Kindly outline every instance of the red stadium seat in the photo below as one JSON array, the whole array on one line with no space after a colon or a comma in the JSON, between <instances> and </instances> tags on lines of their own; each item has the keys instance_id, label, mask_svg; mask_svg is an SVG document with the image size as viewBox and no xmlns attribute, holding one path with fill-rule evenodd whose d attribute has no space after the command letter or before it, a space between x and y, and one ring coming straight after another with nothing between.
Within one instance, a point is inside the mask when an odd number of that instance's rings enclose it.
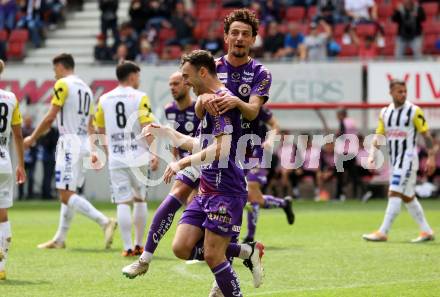
<instances>
[{"instance_id":1,"label":"red stadium seat","mask_svg":"<svg viewBox=\"0 0 440 297\"><path fill-rule=\"evenodd\" d=\"M8 38L8 31L6 30L1 30L0 33L0 41L6 41Z\"/></svg>"},{"instance_id":2,"label":"red stadium seat","mask_svg":"<svg viewBox=\"0 0 440 297\"><path fill-rule=\"evenodd\" d=\"M358 48L356 45L350 44L348 45L341 45L341 50L339 54L340 57L353 57L358 55Z\"/></svg>"},{"instance_id":3,"label":"red stadium seat","mask_svg":"<svg viewBox=\"0 0 440 297\"><path fill-rule=\"evenodd\" d=\"M170 40L168 39L172 39L176 37L176 31L173 29L166 28L162 28L159 32L159 36L158 37L160 42Z\"/></svg>"},{"instance_id":4,"label":"red stadium seat","mask_svg":"<svg viewBox=\"0 0 440 297\"><path fill-rule=\"evenodd\" d=\"M387 39L384 49L383 47L380 52L384 56L390 57L395 55L395 41L393 40L388 41Z\"/></svg>"},{"instance_id":5,"label":"red stadium seat","mask_svg":"<svg viewBox=\"0 0 440 297\"><path fill-rule=\"evenodd\" d=\"M378 8L378 12L379 20L384 22L389 21L389 20L392 15L394 10L392 5L390 4L381 3Z\"/></svg>"},{"instance_id":6,"label":"red stadium seat","mask_svg":"<svg viewBox=\"0 0 440 297\"><path fill-rule=\"evenodd\" d=\"M423 33L426 34L440 34L440 21L428 21L423 23Z\"/></svg>"},{"instance_id":7,"label":"red stadium seat","mask_svg":"<svg viewBox=\"0 0 440 297\"><path fill-rule=\"evenodd\" d=\"M218 14L218 10L209 8L211 9L198 10L198 20L201 21L212 21L217 19Z\"/></svg>"},{"instance_id":8,"label":"red stadium seat","mask_svg":"<svg viewBox=\"0 0 440 297\"><path fill-rule=\"evenodd\" d=\"M182 55L182 51L180 47L181 46L170 46L169 49L170 59L180 59Z\"/></svg>"},{"instance_id":9,"label":"red stadium seat","mask_svg":"<svg viewBox=\"0 0 440 297\"><path fill-rule=\"evenodd\" d=\"M286 17L287 21L301 21L304 19L306 12L305 8L303 7L288 7L286 13Z\"/></svg>"},{"instance_id":10,"label":"red stadium seat","mask_svg":"<svg viewBox=\"0 0 440 297\"><path fill-rule=\"evenodd\" d=\"M9 42L13 43L18 42L27 42L29 38L29 32L25 29L16 29L12 31L9 38Z\"/></svg>"},{"instance_id":11,"label":"red stadium seat","mask_svg":"<svg viewBox=\"0 0 440 297\"><path fill-rule=\"evenodd\" d=\"M227 15L228 15L236 9L234 8L223 8L220 12L219 17L218 17L220 21L223 21Z\"/></svg>"},{"instance_id":12,"label":"red stadium seat","mask_svg":"<svg viewBox=\"0 0 440 297\"><path fill-rule=\"evenodd\" d=\"M339 37L343 35L345 31L346 27L346 25L344 24L336 24L333 28L333 33L334 37Z\"/></svg>"},{"instance_id":13,"label":"red stadium seat","mask_svg":"<svg viewBox=\"0 0 440 297\"><path fill-rule=\"evenodd\" d=\"M376 33L376 26L373 24L360 24L356 26L356 34L361 37L370 36L374 36Z\"/></svg>"},{"instance_id":14,"label":"red stadium seat","mask_svg":"<svg viewBox=\"0 0 440 297\"><path fill-rule=\"evenodd\" d=\"M317 6L310 6L307 10L307 18L310 22L312 20L315 15L316 17L317 11Z\"/></svg>"},{"instance_id":15,"label":"red stadium seat","mask_svg":"<svg viewBox=\"0 0 440 297\"><path fill-rule=\"evenodd\" d=\"M26 46L25 42L15 42L13 43L9 43L6 55L9 59L23 59L25 55L25 46Z\"/></svg>"},{"instance_id":16,"label":"red stadium seat","mask_svg":"<svg viewBox=\"0 0 440 297\"><path fill-rule=\"evenodd\" d=\"M439 41L440 39L440 35L432 34L428 34L430 35L424 35L423 40L423 53L426 54L434 54L438 53L438 49L437 51L435 45L438 39Z\"/></svg>"},{"instance_id":17,"label":"red stadium seat","mask_svg":"<svg viewBox=\"0 0 440 297\"><path fill-rule=\"evenodd\" d=\"M385 33L386 36L393 36L397 35L398 29L398 25L396 23L388 22L386 23L384 23L383 26Z\"/></svg>"},{"instance_id":18,"label":"red stadium seat","mask_svg":"<svg viewBox=\"0 0 440 297\"><path fill-rule=\"evenodd\" d=\"M427 2L429 3L424 3L423 2L422 7L427 17L427 19L432 19L436 17L438 13L439 9L439 3L431 2Z\"/></svg>"},{"instance_id":19,"label":"red stadium seat","mask_svg":"<svg viewBox=\"0 0 440 297\"><path fill-rule=\"evenodd\" d=\"M212 22L210 21L204 21L202 22L198 22L193 31L193 34L195 38L200 40L201 39L205 38L207 35L208 28L211 26Z\"/></svg>"}]
</instances>

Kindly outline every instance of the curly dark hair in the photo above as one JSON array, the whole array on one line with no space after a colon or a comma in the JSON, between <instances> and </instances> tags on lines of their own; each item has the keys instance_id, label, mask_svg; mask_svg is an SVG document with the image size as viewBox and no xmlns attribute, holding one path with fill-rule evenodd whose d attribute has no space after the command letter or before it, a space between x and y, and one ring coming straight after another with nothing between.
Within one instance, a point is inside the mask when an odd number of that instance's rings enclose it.
<instances>
[{"instance_id":1,"label":"curly dark hair","mask_svg":"<svg viewBox=\"0 0 440 297\"><path fill-rule=\"evenodd\" d=\"M232 12L227 16L225 17L224 22L224 31L227 35L228 34L231 24L236 21L244 23L250 25L252 28L252 36L256 36L258 32L259 25L259 21L254 13L248 9L237 9Z\"/></svg>"}]
</instances>

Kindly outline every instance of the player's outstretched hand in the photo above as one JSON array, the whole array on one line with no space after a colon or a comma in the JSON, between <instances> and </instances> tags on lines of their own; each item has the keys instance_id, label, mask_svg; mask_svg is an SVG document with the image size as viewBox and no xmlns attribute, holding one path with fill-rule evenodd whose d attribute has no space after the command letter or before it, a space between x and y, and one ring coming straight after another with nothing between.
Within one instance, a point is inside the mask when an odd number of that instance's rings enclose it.
<instances>
[{"instance_id":1,"label":"player's outstretched hand","mask_svg":"<svg viewBox=\"0 0 440 297\"><path fill-rule=\"evenodd\" d=\"M216 98L214 101L215 106L219 113L219 114L223 114L227 112L229 110L236 108L239 104L241 100L240 98L226 94Z\"/></svg>"},{"instance_id":2,"label":"player's outstretched hand","mask_svg":"<svg viewBox=\"0 0 440 297\"><path fill-rule=\"evenodd\" d=\"M91 167L95 170L99 170L103 168L103 164L102 163L99 159L98 155L95 153L91 153Z\"/></svg>"},{"instance_id":3,"label":"player's outstretched hand","mask_svg":"<svg viewBox=\"0 0 440 297\"><path fill-rule=\"evenodd\" d=\"M217 96L218 95L212 94L203 94L199 96L199 100L201 100L201 103L203 107L209 114L214 115L218 115L218 111L219 112L215 104L214 105L214 100L216 100Z\"/></svg>"},{"instance_id":4,"label":"player's outstretched hand","mask_svg":"<svg viewBox=\"0 0 440 297\"><path fill-rule=\"evenodd\" d=\"M35 142L31 136L28 136L24 138L23 142L24 148L25 150L30 148L31 147L35 144Z\"/></svg>"},{"instance_id":5,"label":"player's outstretched hand","mask_svg":"<svg viewBox=\"0 0 440 297\"><path fill-rule=\"evenodd\" d=\"M177 172L181 170L180 166L178 162L171 162L167 167L165 170L164 177L164 181L166 184L170 183L173 176L177 174Z\"/></svg>"},{"instance_id":6,"label":"player's outstretched hand","mask_svg":"<svg viewBox=\"0 0 440 297\"><path fill-rule=\"evenodd\" d=\"M369 156L367 162L367 167L368 165L367 169L375 169L375 160L374 156Z\"/></svg>"},{"instance_id":7,"label":"player's outstretched hand","mask_svg":"<svg viewBox=\"0 0 440 297\"><path fill-rule=\"evenodd\" d=\"M17 166L16 171L16 183L19 184L23 184L26 180L26 174L25 169L21 166Z\"/></svg>"}]
</instances>

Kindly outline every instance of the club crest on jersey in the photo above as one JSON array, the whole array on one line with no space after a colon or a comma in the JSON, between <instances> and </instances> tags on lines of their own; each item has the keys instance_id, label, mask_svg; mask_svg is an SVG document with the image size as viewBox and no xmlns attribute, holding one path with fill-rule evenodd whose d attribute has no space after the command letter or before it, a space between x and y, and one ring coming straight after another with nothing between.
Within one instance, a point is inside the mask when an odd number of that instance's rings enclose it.
<instances>
[{"instance_id":1,"label":"club crest on jersey","mask_svg":"<svg viewBox=\"0 0 440 297\"><path fill-rule=\"evenodd\" d=\"M233 78L231 79L238 80L240 79L240 73L236 72L235 72L233 73L232 73L231 77Z\"/></svg>"},{"instance_id":2,"label":"club crest on jersey","mask_svg":"<svg viewBox=\"0 0 440 297\"><path fill-rule=\"evenodd\" d=\"M220 215L225 215L227 213L227 209L225 205L221 204L219 207L218 212Z\"/></svg>"},{"instance_id":3,"label":"club crest on jersey","mask_svg":"<svg viewBox=\"0 0 440 297\"><path fill-rule=\"evenodd\" d=\"M191 122L186 122L185 125L185 130L189 132L193 131L194 127L194 124Z\"/></svg>"},{"instance_id":4,"label":"club crest on jersey","mask_svg":"<svg viewBox=\"0 0 440 297\"><path fill-rule=\"evenodd\" d=\"M246 97L250 95L251 89L250 85L248 84L243 84L239 86L238 91L240 95Z\"/></svg>"}]
</instances>

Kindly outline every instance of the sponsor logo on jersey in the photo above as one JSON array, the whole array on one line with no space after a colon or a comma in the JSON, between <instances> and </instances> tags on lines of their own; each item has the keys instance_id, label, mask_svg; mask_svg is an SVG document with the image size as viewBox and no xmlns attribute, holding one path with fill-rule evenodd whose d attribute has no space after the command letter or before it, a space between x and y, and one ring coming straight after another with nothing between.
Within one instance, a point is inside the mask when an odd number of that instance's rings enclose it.
<instances>
[{"instance_id":1,"label":"sponsor logo on jersey","mask_svg":"<svg viewBox=\"0 0 440 297\"><path fill-rule=\"evenodd\" d=\"M167 119L170 120L174 120L176 118L176 114L174 113L171 113L167 114Z\"/></svg>"},{"instance_id":2,"label":"sponsor logo on jersey","mask_svg":"<svg viewBox=\"0 0 440 297\"><path fill-rule=\"evenodd\" d=\"M222 80L223 79L227 79L228 77L228 73L224 72L219 72L221 73L217 73L218 79Z\"/></svg>"},{"instance_id":3,"label":"sponsor logo on jersey","mask_svg":"<svg viewBox=\"0 0 440 297\"><path fill-rule=\"evenodd\" d=\"M238 89L239 94L242 96L246 97L250 95L251 89L250 85L248 84L241 84Z\"/></svg>"},{"instance_id":4,"label":"sponsor logo on jersey","mask_svg":"<svg viewBox=\"0 0 440 297\"><path fill-rule=\"evenodd\" d=\"M233 225L232 227L232 231L239 233L241 230L241 226Z\"/></svg>"}]
</instances>

